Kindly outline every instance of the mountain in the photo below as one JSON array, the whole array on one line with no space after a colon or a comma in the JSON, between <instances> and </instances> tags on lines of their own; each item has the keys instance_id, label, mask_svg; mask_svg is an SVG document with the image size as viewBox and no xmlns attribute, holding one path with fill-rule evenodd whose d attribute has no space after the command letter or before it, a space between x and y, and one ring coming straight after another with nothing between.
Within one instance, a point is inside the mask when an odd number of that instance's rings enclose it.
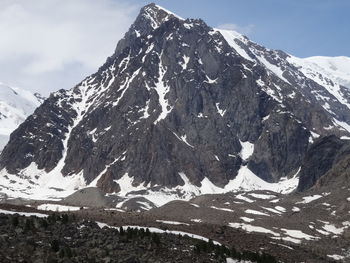
<instances>
[{"instance_id":1,"label":"mountain","mask_svg":"<svg viewBox=\"0 0 350 263\"><path fill-rule=\"evenodd\" d=\"M316 71L317 67L282 51L268 49L233 31L212 28L199 19L183 19L153 3L144 7L129 30L117 45L115 51L97 71L70 90L61 90L54 93L14 132L0 157L0 183L3 187L2 192L10 196L43 199L62 198L84 187L97 187L105 193L125 201L134 198L149 205L160 205L177 198L188 199L199 194L220 193L236 190L264 189L286 193L293 191L298 185L299 179L298 175L308 151L316 138L331 135L346 138L350 136L350 91L335 74L329 75L327 69Z\"/></svg>"},{"instance_id":2,"label":"mountain","mask_svg":"<svg viewBox=\"0 0 350 263\"><path fill-rule=\"evenodd\" d=\"M4 84L0 83L0 152L7 143L9 139L11 132L15 130L27 117L33 113L36 107L40 106L43 100L43 98L38 93L32 94L31 92L18 88L8 86Z\"/></svg>"},{"instance_id":3,"label":"mountain","mask_svg":"<svg viewBox=\"0 0 350 263\"><path fill-rule=\"evenodd\" d=\"M320 74L336 83L348 88L350 88L350 58L342 56L338 57L330 57L314 56L316 57L311 57L300 59L298 60L300 66L309 71L313 71Z\"/></svg>"}]
</instances>

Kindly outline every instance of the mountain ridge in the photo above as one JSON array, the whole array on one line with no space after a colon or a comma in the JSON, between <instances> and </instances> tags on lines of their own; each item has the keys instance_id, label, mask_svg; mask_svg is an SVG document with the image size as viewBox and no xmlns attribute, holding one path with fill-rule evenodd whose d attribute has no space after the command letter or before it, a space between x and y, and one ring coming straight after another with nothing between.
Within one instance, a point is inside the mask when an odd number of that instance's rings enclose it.
<instances>
[{"instance_id":1,"label":"mountain ridge","mask_svg":"<svg viewBox=\"0 0 350 263\"><path fill-rule=\"evenodd\" d=\"M123 196L146 196L156 204L160 198L186 198L205 193L223 192L247 187L251 189L264 187L292 191L297 185L297 176L309 146L317 137L335 134L339 136L349 136L350 111L348 107L347 91L342 89L334 95L329 90L338 84L331 83L326 87L309 78L288 60L289 54L264 48L235 32L211 28L199 19L182 19L152 4L143 8L130 29L119 42L114 53L99 70L72 89L55 92L14 132L8 145L0 156L1 181L4 186L9 179L15 182L9 188L28 186L27 181L31 182L24 195L39 198L59 198L87 186L97 186L105 192Z\"/></svg>"},{"instance_id":2,"label":"mountain ridge","mask_svg":"<svg viewBox=\"0 0 350 263\"><path fill-rule=\"evenodd\" d=\"M24 121L26 117L33 113L36 107L40 105L44 99L40 94L36 93L32 93L26 90L19 88L15 87L11 87L0 82L0 147L0 153L8 140L11 132L14 130Z\"/></svg>"}]
</instances>

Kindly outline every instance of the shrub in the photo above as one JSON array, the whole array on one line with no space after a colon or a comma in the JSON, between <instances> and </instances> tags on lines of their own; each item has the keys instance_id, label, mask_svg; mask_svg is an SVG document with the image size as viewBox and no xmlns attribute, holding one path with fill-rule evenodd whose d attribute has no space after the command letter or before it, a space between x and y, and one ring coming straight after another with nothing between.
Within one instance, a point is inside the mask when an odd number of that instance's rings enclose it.
<instances>
[{"instance_id":1,"label":"shrub","mask_svg":"<svg viewBox=\"0 0 350 263\"><path fill-rule=\"evenodd\" d=\"M52 240L50 245L52 250L55 252L58 252L60 248L60 245L58 240L54 239L55 240Z\"/></svg>"}]
</instances>

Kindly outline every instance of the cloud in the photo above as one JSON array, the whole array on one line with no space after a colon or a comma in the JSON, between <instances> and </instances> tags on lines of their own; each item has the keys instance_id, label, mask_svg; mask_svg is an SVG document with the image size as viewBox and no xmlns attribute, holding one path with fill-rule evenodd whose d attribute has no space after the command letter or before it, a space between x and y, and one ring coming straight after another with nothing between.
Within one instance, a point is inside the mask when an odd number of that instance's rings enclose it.
<instances>
[{"instance_id":1,"label":"cloud","mask_svg":"<svg viewBox=\"0 0 350 263\"><path fill-rule=\"evenodd\" d=\"M218 26L217 27L217 28L231 30L236 31L244 35L249 35L254 31L255 25L253 24L251 24L243 26L236 24L230 23L226 23L228 24L222 24Z\"/></svg>"},{"instance_id":2,"label":"cloud","mask_svg":"<svg viewBox=\"0 0 350 263\"><path fill-rule=\"evenodd\" d=\"M122 37L135 18L140 7L115 0L0 0L0 68L0 81L28 88L34 91L39 91L47 95L49 91L57 90L59 88L69 88L86 76L96 70L114 50L118 40Z\"/></svg>"}]
</instances>

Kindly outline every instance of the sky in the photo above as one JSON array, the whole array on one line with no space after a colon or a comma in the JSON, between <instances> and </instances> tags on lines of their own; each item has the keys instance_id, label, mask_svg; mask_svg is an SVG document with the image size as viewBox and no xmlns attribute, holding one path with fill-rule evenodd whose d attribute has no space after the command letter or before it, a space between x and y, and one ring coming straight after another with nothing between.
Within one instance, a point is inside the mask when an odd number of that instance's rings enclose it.
<instances>
[{"instance_id":1,"label":"sky","mask_svg":"<svg viewBox=\"0 0 350 263\"><path fill-rule=\"evenodd\" d=\"M136 17L140 8L151 2L141 0L0 0L0 81L11 86L18 86L48 96L50 92L60 89L70 89L87 76L95 72L113 52L117 43L123 36ZM269 48L282 50L299 57L319 56L350 56L350 14L350 0L190 0L152 0L156 3L185 18L202 18L209 26L232 29L244 34L254 41Z\"/></svg>"}]
</instances>

